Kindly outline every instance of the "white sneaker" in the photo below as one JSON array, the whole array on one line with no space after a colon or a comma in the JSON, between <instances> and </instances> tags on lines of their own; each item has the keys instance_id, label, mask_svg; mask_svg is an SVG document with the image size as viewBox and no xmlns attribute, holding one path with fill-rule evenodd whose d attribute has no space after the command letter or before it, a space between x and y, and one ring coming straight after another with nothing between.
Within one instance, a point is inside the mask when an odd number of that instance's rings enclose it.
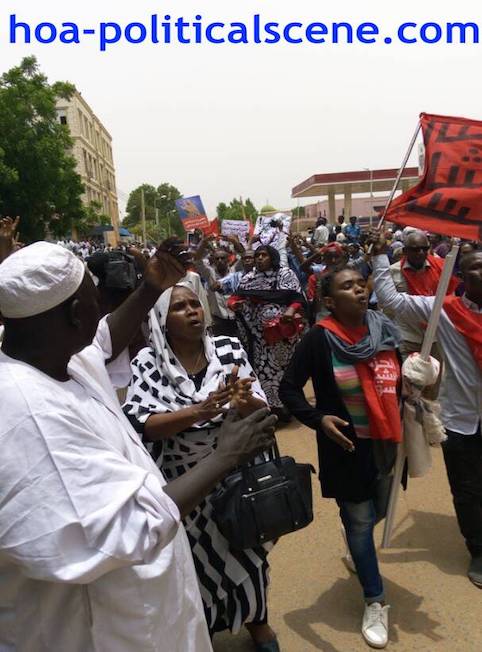
<instances>
[{"instance_id":1,"label":"white sneaker","mask_svg":"<svg viewBox=\"0 0 482 652\"><path fill-rule=\"evenodd\" d=\"M371 604L366 604L363 618L362 629L362 634L366 642L372 647L380 649L385 648L388 642L388 615L389 605L383 606L380 603L376 602Z\"/></svg>"}]
</instances>

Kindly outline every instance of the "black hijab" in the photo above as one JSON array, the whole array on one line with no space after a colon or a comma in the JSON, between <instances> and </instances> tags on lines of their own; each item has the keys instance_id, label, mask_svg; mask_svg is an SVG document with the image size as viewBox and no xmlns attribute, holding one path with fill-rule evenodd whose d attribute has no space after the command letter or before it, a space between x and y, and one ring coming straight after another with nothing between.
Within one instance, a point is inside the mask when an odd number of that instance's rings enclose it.
<instances>
[{"instance_id":1,"label":"black hijab","mask_svg":"<svg viewBox=\"0 0 482 652\"><path fill-rule=\"evenodd\" d=\"M276 271L280 270L281 262L280 255L277 249L276 249L270 245L262 245L257 248L255 253L261 251L265 251L270 258L272 269Z\"/></svg>"}]
</instances>

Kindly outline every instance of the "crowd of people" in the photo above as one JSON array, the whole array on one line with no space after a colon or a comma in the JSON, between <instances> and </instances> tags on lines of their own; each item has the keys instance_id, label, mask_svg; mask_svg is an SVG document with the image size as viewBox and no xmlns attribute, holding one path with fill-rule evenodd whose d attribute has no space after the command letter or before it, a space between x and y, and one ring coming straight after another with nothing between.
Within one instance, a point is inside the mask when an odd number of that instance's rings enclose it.
<instances>
[{"instance_id":1,"label":"crowd of people","mask_svg":"<svg viewBox=\"0 0 482 652\"><path fill-rule=\"evenodd\" d=\"M40 649L86 652L100 649L130 652L134 650L209 651L216 631L248 629L257 652L279 652L281 646L269 623L268 595L270 541L242 551L235 549L217 528L212 498L225 474L273 447L275 430L294 417L316 433L322 495L337 501L347 566L357 575L363 595L362 636L370 646L381 648L388 644L388 611L373 535L375 525L385 517L398 446L405 434L399 406L403 400L402 363L420 352L446 256L451 247L450 239L406 227L363 230L353 216L346 225L342 216L332 226L321 216L306 235L286 231L283 222L271 224L276 238L201 235L187 243L172 238L156 247L111 247L86 241L39 242L20 248L15 237L19 219L0 218L0 384L2 471L0 486L0 649L28 652ZM439 415L446 433L443 453L458 523L470 556L468 578L482 589L482 250L477 242L462 242L431 353L438 362L437 380L422 393L429 410ZM303 389L311 379L316 403L309 403Z\"/></svg>"},{"instance_id":2,"label":"crowd of people","mask_svg":"<svg viewBox=\"0 0 482 652\"><path fill-rule=\"evenodd\" d=\"M57 241L57 244L70 251L79 257L85 260L92 255L98 253L109 253L115 251L126 251L129 246L124 244L114 245L107 243L102 237L92 238L79 240L67 239L61 239ZM147 243L144 247L141 242L133 241L133 246L141 252L146 257L150 257L155 250L155 246Z\"/></svg>"}]
</instances>

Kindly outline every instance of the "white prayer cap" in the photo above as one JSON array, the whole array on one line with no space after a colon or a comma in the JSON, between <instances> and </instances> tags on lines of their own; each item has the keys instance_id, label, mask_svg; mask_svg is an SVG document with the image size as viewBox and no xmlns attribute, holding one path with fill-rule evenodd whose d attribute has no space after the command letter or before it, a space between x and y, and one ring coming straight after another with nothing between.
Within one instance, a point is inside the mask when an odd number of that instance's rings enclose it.
<instances>
[{"instance_id":1,"label":"white prayer cap","mask_svg":"<svg viewBox=\"0 0 482 652\"><path fill-rule=\"evenodd\" d=\"M81 284L85 273L84 264L71 252L59 245L46 242L38 242L21 249L9 256L0 266L0 311L5 318L26 318L45 312L59 305L75 293Z\"/></svg>"}]
</instances>

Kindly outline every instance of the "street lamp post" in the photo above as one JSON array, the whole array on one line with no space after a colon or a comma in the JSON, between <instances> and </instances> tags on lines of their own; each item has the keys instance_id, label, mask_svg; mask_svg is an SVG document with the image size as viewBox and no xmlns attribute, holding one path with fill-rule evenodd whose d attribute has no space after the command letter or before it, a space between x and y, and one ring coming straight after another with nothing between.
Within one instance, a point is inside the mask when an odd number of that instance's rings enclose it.
<instances>
[{"instance_id":1,"label":"street lamp post","mask_svg":"<svg viewBox=\"0 0 482 652\"><path fill-rule=\"evenodd\" d=\"M167 211L168 231L168 237L172 236L171 235L171 223L170 214L174 211L169 210ZM160 199L166 199L169 203L170 199L170 194L166 195L162 195L161 194Z\"/></svg>"},{"instance_id":2,"label":"street lamp post","mask_svg":"<svg viewBox=\"0 0 482 652\"><path fill-rule=\"evenodd\" d=\"M159 227L159 210L157 206L157 204L158 198L155 198L154 200L155 218L156 226Z\"/></svg>"},{"instance_id":3,"label":"street lamp post","mask_svg":"<svg viewBox=\"0 0 482 652\"><path fill-rule=\"evenodd\" d=\"M142 187L141 190L141 217L142 225L143 245L145 249L147 246L147 238L146 223L145 204L145 200L144 187Z\"/></svg>"},{"instance_id":4,"label":"street lamp post","mask_svg":"<svg viewBox=\"0 0 482 652\"><path fill-rule=\"evenodd\" d=\"M362 168L366 171L369 172L370 190L370 200L371 198L370 210L369 221L370 227L372 226L373 210L373 170L369 168Z\"/></svg>"}]
</instances>

